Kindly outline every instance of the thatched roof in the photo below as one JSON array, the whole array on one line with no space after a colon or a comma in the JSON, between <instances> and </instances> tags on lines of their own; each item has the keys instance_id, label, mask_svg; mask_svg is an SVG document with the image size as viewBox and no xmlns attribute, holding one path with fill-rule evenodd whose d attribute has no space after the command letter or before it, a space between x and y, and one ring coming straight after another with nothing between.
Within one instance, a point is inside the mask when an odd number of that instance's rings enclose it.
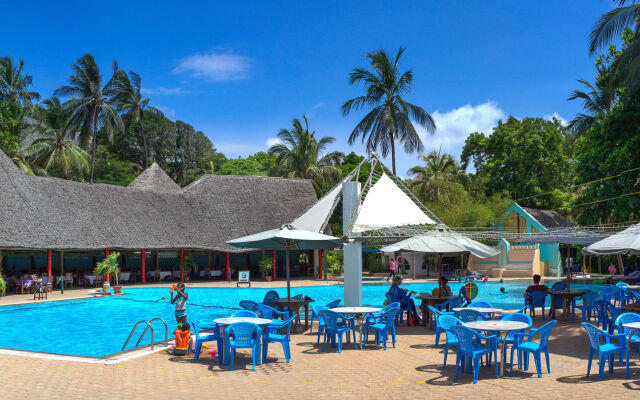
<instances>
[{"instance_id":1,"label":"thatched roof","mask_svg":"<svg viewBox=\"0 0 640 400\"><path fill-rule=\"evenodd\" d=\"M194 249L238 252L236 248L227 245L224 241L278 227L293 220L317 201L311 182L307 180L258 177L206 175L187 187L178 191L161 176L166 174L158 167L150 167L136 184L126 187L102 184L86 184L48 177L30 177L23 174L4 153L0 152L0 248L88 250L113 249L129 250L150 249Z\"/></svg>"},{"instance_id":2,"label":"thatched roof","mask_svg":"<svg viewBox=\"0 0 640 400\"><path fill-rule=\"evenodd\" d=\"M534 218L542 225L547 229L565 227L575 226L575 223L568 220L563 216L555 211L535 209L533 208L521 207Z\"/></svg>"},{"instance_id":3,"label":"thatched roof","mask_svg":"<svg viewBox=\"0 0 640 400\"><path fill-rule=\"evenodd\" d=\"M181 190L180 186L172 180L158 164L154 162L150 167L145 170L130 183L128 187L151 191L158 193L179 193Z\"/></svg>"}]
</instances>

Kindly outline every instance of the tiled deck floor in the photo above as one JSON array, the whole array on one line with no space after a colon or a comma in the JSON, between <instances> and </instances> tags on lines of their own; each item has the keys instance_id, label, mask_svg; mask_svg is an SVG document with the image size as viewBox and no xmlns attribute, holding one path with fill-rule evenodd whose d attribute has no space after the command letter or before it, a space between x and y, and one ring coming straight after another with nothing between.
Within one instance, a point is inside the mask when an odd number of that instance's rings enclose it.
<instances>
[{"instance_id":1,"label":"tiled deck floor","mask_svg":"<svg viewBox=\"0 0 640 400\"><path fill-rule=\"evenodd\" d=\"M635 398L640 394L640 364L636 351L632 353L631 380L626 379L624 368L616 367L613 375L606 374L603 382L597 382L597 361L593 365L595 377L586 378L587 338L579 323L569 324L560 322L554 329L550 343L552 372L539 379L531 372L514 372L514 376L497 380L492 376L493 368L481 368L479 384L472 385L470 375L464 373L458 381L453 381L456 354L449 354L450 365L443 371L441 367L443 358L442 349L434 349L434 332L423 327L399 328L397 348L385 351L371 344L365 351L353 350L353 344L346 344L343 353L339 354L333 349L324 354L315 343L315 336L299 334L292 337L292 362L285 364L281 347L274 345L269 349L269 362L251 371L251 358L247 352L240 352L236 362L236 371L232 372L204 354L198 363L194 364L191 357L177 357L164 351L116 365L98 365L0 355L0 398L7 399L45 398L50 399L207 399L217 398L286 399L292 398L317 399L379 398L398 399L450 398L481 399L525 398L546 399Z\"/></svg>"}]
</instances>

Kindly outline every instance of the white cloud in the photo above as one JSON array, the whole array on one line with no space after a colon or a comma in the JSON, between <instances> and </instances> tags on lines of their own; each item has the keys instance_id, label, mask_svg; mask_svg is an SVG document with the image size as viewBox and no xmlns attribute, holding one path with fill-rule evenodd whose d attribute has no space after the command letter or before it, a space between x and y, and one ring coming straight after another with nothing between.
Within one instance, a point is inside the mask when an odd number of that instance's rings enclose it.
<instances>
[{"instance_id":1,"label":"white cloud","mask_svg":"<svg viewBox=\"0 0 640 400\"><path fill-rule=\"evenodd\" d=\"M560 122L563 126L567 126L568 125L568 121L562 117L556 112L552 113L554 114L547 114L542 117L546 120L552 121L553 119L554 118L560 121Z\"/></svg>"},{"instance_id":2,"label":"white cloud","mask_svg":"<svg viewBox=\"0 0 640 400\"><path fill-rule=\"evenodd\" d=\"M473 106L469 104L460 107L446 112L441 112L437 110L431 114L436 124L436 131L433 135L429 135L426 131L416 124L415 125L425 145L425 151L436 150L441 147L443 151L456 155L460 153L462 147L468 135L474 132L482 132L488 135L492 132L492 128L496 126L498 121L506 119L509 116L495 102L491 101L485 103Z\"/></svg>"},{"instance_id":3,"label":"white cloud","mask_svg":"<svg viewBox=\"0 0 640 400\"><path fill-rule=\"evenodd\" d=\"M268 138L266 141L267 150L269 148L270 148L275 145L281 143L281 140L278 138Z\"/></svg>"},{"instance_id":4,"label":"white cloud","mask_svg":"<svg viewBox=\"0 0 640 400\"><path fill-rule=\"evenodd\" d=\"M264 150L261 146L257 145L250 144L242 142L214 142L216 147L217 151L224 153L228 157L246 156L253 153Z\"/></svg>"},{"instance_id":5,"label":"white cloud","mask_svg":"<svg viewBox=\"0 0 640 400\"><path fill-rule=\"evenodd\" d=\"M252 61L249 57L225 53L211 53L207 54L194 54L182 60L173 71L175 73L187 73L194 77L199 77L211 82L238 80L246 78Z\"/></svg>"},{"instance_id":6,"label":"white cloud","mask_svg":"<svg viewBox=\"0 0 640 400\"><path fill-rule=\"evenodd\" d=\"M186 94L190 92L185 89L178 87L173 88L161 87L157 87L155 88L142 88L141 90L142 94L147 95L175 95Z\"/></svg>"}]
</instances>

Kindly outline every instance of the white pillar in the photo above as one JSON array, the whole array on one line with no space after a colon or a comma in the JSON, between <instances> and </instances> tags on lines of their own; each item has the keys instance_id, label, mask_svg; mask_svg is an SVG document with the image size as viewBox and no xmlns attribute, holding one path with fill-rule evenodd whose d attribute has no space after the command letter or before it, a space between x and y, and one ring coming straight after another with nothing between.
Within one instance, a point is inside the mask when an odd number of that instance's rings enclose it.
<instances>
[{"instance_id":1,"label":"white pillar","mask_svg":"<svg viewBox=\"0 0 640 400\"><path fill-rule=\"evenodd\" d=\"M356 241L352 243L345 244L343 248L344 262L344 302L345 306L362 306L362 242ZM357 205L360 191L360 182L344 182L342 191L343 199L343 234L347 235L347 230L354 210Z\"/></svg>"},{"instance_id":2,"label":"white pillar","mask_svg":"<svg viewBox=\"0 0 640 400\"><path fill-rule=\"evenodd\" d=\"M316 278L318 277L319 259L319 250L313 250L313 259L314 271L313 275L315 279Z\"/></svg>"}]
</instances>

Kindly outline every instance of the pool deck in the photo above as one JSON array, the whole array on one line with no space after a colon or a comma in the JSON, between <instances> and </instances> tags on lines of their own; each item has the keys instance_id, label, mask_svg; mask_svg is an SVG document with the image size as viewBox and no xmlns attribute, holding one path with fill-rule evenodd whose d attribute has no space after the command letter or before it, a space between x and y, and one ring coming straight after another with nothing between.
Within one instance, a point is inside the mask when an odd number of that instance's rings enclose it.
<instances>
[{"instance_id":1,"label":"pool deck","mask_svg":"<svg viewBox=\"0 0 640 400\"><path fill-rule=\"evenodd\" d=\"M597 382L597 361L593 366L591 378L586 378L588 346L585 332L577 321L573 324L559 322L554 329L550 341L551 374L545 372L540 380L533 372L533 359L529 372L514 371L514 376L495 380L492 368L481 367L479 383L473 386L470 375L462 373L458 381L453 380L455 369L455 351L450 351L447 368L442 371L443 350L434 348L434 332L422 327L399 327L397 348L384 351L371 343L364 351L354 350L352 344L345 344L342 355L331 349L324 354L315 343L315 337L304 334L293 335L291 345L292 358L290 364L285 363L280 345L269 346L269 361L252 371L250 353L239 349L234 372L203 353L198 363L192 363L192 357L180 357L164 351L112 365L88 364L5 355L0 355L0 368L3 380L2 398L93 399L138 399L142 398L165 399L204 399L217 398L286 399L290 398L341 399L369 398L374 399L445 399L455 398L484 399L521 398L546 399L634 398L640 390L640 363L636 352L632 352L631 379L626 379L624 368L616 366L613 375L605 374L604 382ZM542 321L538 318L535 325L540 325Z\"/></svg>"}]
</instances>

